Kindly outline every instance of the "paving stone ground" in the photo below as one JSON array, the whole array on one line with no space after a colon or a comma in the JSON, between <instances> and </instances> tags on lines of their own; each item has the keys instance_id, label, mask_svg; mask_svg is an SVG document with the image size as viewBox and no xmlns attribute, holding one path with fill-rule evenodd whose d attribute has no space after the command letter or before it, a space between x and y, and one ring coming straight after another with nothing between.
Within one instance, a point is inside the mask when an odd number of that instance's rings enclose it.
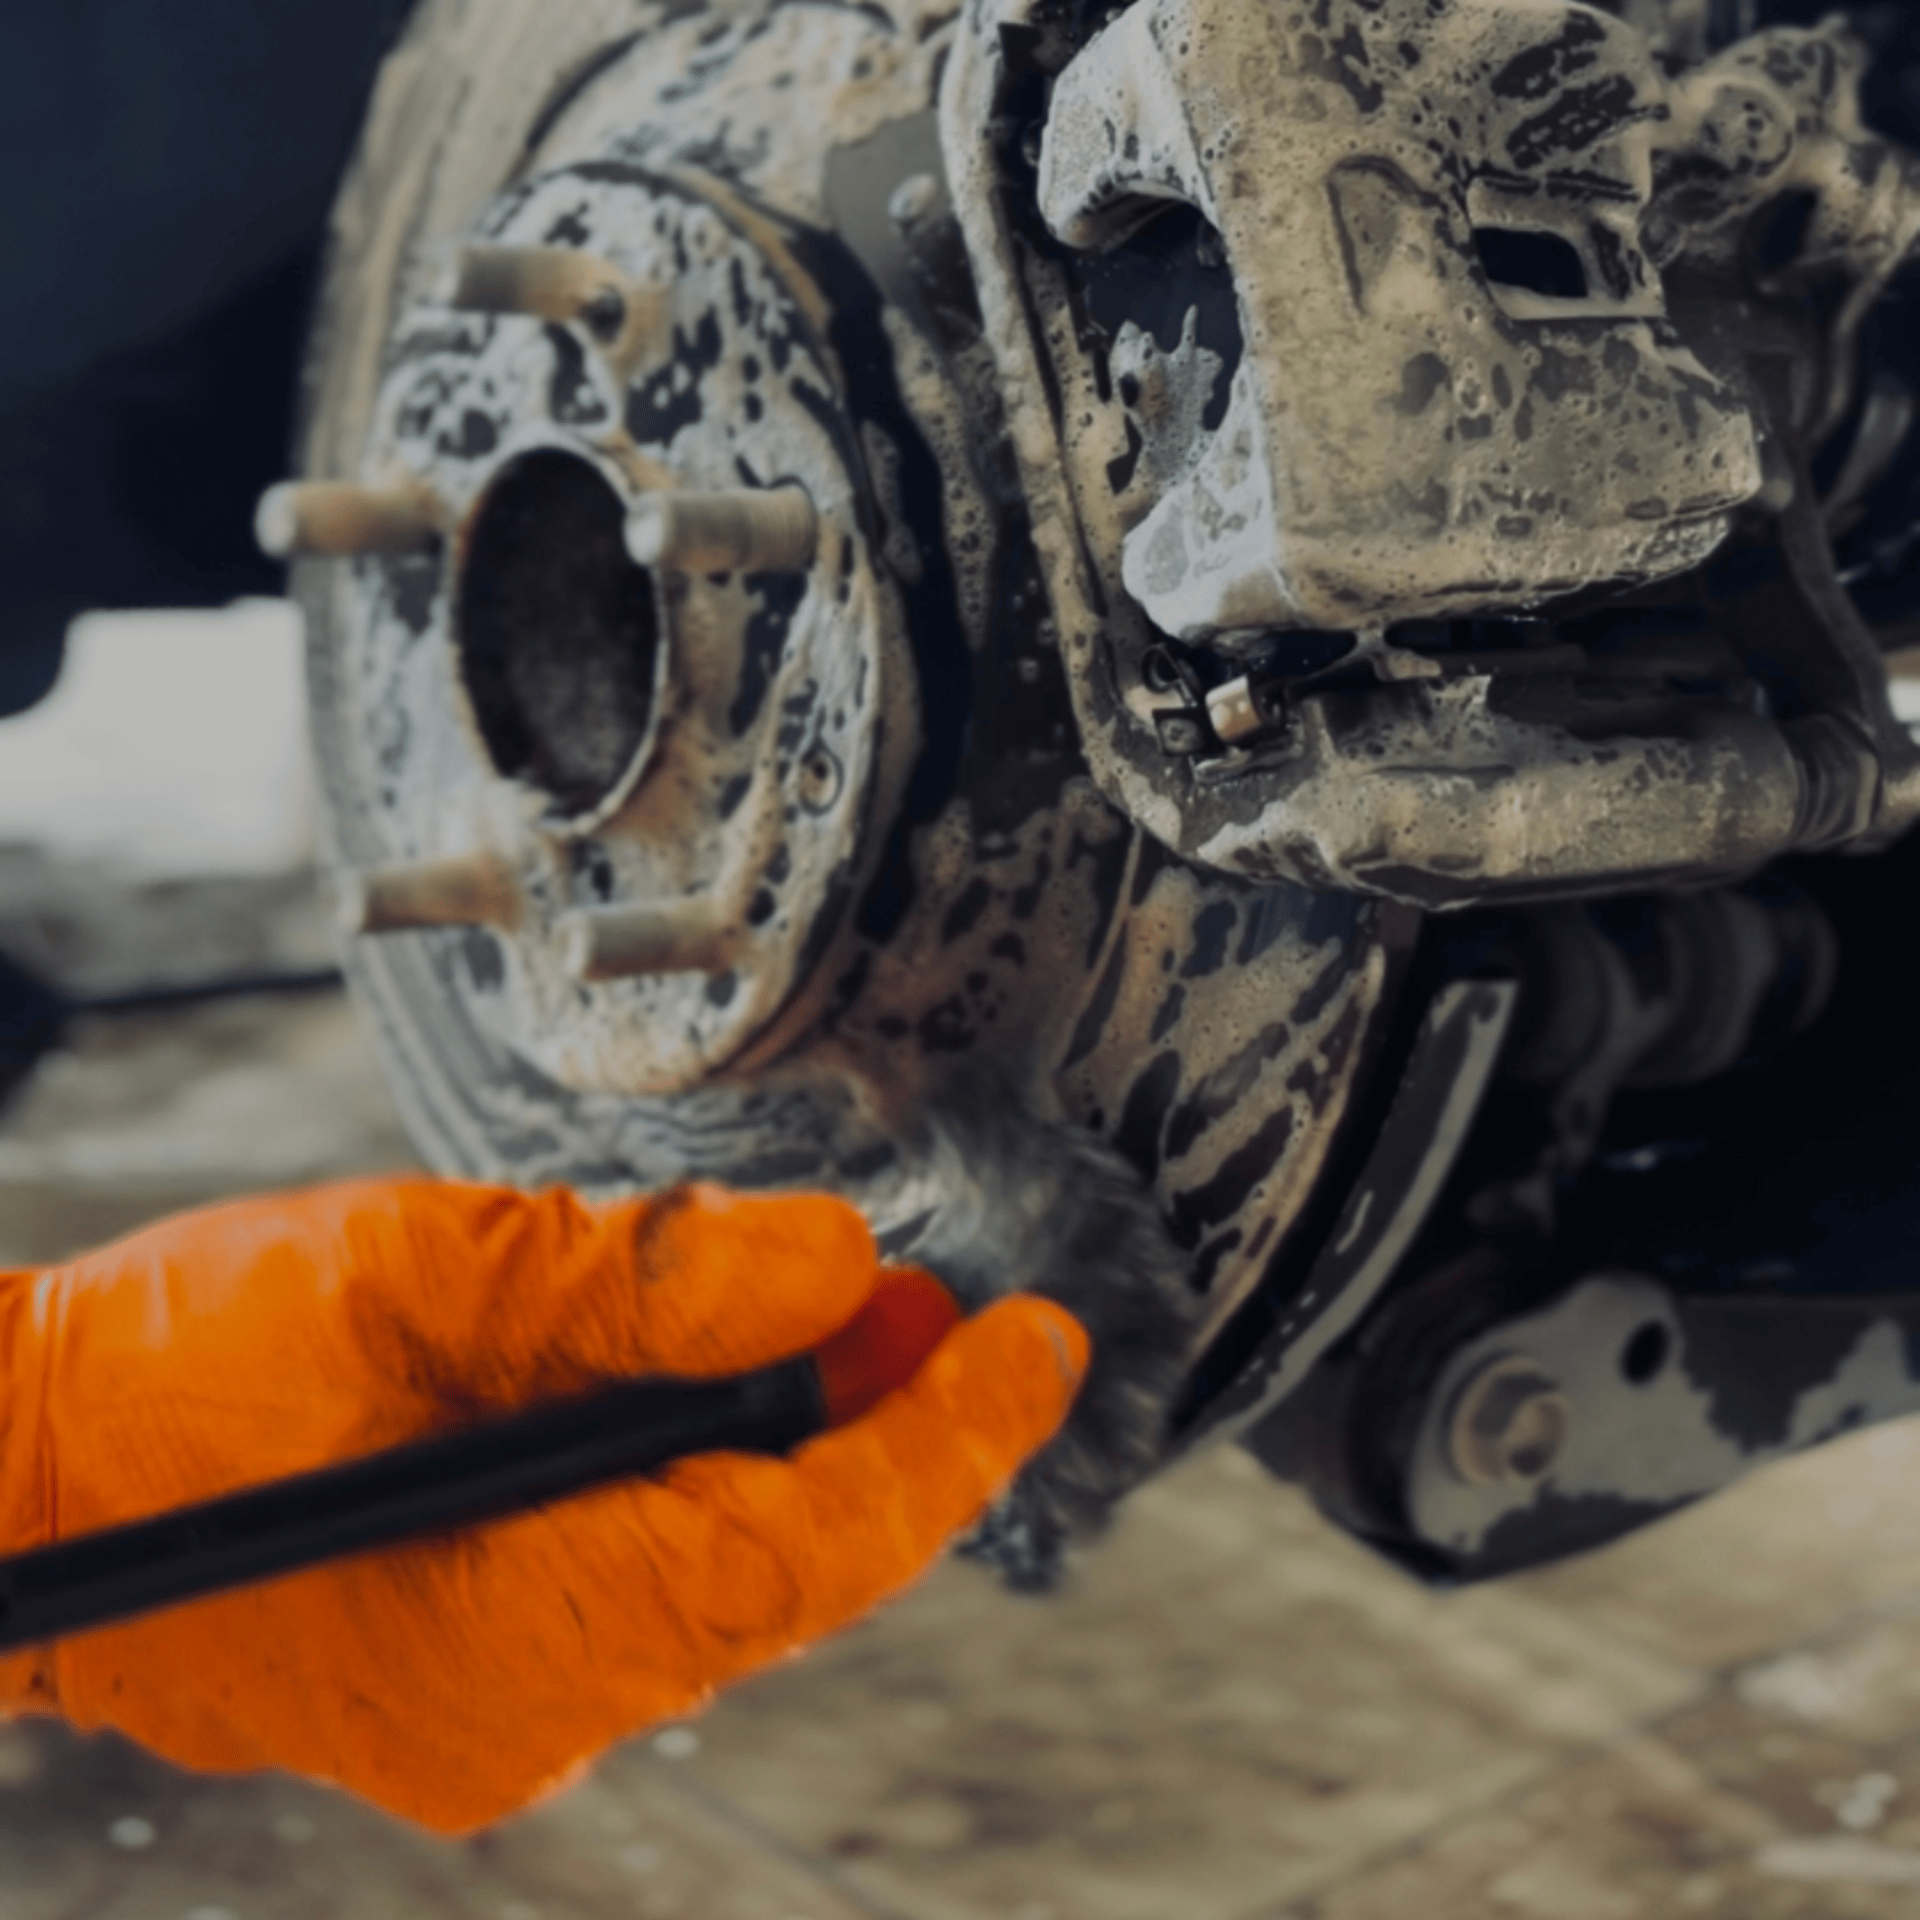
<instances>
[{"instance_id":1,"label":"paving stone ground","mask_svg":"<svg viewBox=\"0 0 1920 1920\"><path fill-rule=\"evenodd\" d=\"M630 1744L573 1792L470 1843L428 1840L334 1793L281 1777L197 1780L110 1738L79 1739L47 1723L0 1724L0 1920L1146 1920L1881 1920L1920 1915L1920 1429L1904 1425L1854 1437L1601 1554L1495 1587L1435 1596L1369 1558L1238 1454L1206 1456L1146 1491L1058 1599L1007 1597L970 1568L946 1567L894 1611L733 1695L697 1723ZM324 992L86 1020L0 1116L0 1263L47 1261L184 1204L408 1162L408 1151L345 998Z\"/></svg>"}]
</instances>

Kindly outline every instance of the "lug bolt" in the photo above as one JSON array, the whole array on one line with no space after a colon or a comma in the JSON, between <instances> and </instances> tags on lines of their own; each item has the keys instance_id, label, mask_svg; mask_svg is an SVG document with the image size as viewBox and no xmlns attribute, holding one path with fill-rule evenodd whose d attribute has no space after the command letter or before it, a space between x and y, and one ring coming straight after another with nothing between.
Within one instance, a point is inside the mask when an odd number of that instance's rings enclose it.
<instances>
[{"instance_id":1,"label":"lug bolt","mask_svg":"<svg viewBox=\"0 0 1920 1920\"><path fill-rule=\"evenodd\" d=\"M441 927L488 925L508 931L518 924L524 910L524 896L514 868L493 854L475 854L448 859L391 866L344 875L339 887L340 925L350 936Z\"/></svg>"},{"instance_id":2,"label":"lug bolt","mask_svg":"<svg viewBox=\"0 0 1920 1920\"><path fill-rule=\"evenodd\" d=\"M767 489L706 492L658 492L647 495L631 510L626 523L626 547L640 565L691 573L750 571L799 571L811 566L818 538L818 514L803 486L789 484Z\"/></svg>"},{"instance_id":3,"label":"lug bolt","mask_svg":"<svg viewBox=\"0 0 1920 1920\"><path fill-rule=\"evenodd\" d=\"M1460 1388L1447 1421L1446 1446L1450 1466L1471 1485L1520 1489L1539 1485L1551 1474L1563 1456L1572 1426L1572 1405L1564 1390L1532 1360L1516 1353L1491 1358Z\"/></svg>"},{"instance_id":4,"label":"lug bolt","mask_svg":"<svg viewBox=\"0 0 1920 1920\"><path fill-rule=\"evenodd\" d=\"M576 979L590 982L607 981L644 974L718 971L730 963L734 943L711 902L696 901L666 905L586 909L563 916L556 928L564 966Z\"/></svg>"},{"instance_id":5,"label":"lug bolt","mask_svg":"<svg viewBox=\"0 0 1920 1920\"><path fill-rule=\"evenodd\" d=\"M532 316L563 324L579 322L605 345L618 340L627 327L630 310L639 303L634 289L618 268L592 254L562 247L471 245L461 249L451 279L446 304L463 311Z\"/></svg>"},{"instance_id":6,"label":"lug bolt","mask_svg":"<svg viewBox=\"0 0 1920 1920\"><path fill-rule=\"evenodd\" d=\"M298 556L350 556L359 554L420 552L430 549L440 537L440 508L424 487L370 487L342 482L287 482L270 487L260 500L255 519L255 541L270 558L285 560Z\"/></svg>"}]
</instances>

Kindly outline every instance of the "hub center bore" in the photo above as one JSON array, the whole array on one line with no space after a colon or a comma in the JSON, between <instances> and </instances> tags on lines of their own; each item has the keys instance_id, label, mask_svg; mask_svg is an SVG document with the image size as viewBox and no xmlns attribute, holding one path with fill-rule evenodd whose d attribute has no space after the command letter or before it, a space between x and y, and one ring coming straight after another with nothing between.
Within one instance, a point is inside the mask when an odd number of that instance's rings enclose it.
<instances>
[{"instance_id":1,"label":"hub center bore","mask_svg":"<svg viewBox=\"0 0 1920 1920\"><path fill-rule=\"evenodd\" d=\"M538 786L568 817L592 813L625 782L651 733L661 661L661 623L654 575L631 558L623 542L624 504L591 462L560 450L542 448L510 462L488 488L473 516L456 595L454 637L458 670L483 744L498 773Z\"/></svg>"}]
</instances>

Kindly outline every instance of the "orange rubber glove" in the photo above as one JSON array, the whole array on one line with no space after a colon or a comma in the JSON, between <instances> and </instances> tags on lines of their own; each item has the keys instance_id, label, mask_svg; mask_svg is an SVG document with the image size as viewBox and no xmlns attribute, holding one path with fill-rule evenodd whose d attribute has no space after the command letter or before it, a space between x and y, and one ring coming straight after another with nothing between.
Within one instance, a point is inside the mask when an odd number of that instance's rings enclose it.
<instances>
[{"instance_id":1,"label":"orange rubber glove","mask_svg":"<svg viewBox=\"0 0 1920 1920\"><path fill-rule=\"evenodd\" d=\"M332 1781L428 1826L454 1833L491 1822L570 1779L616 1738L701 1706L716 1688L850 1623L918 1577L1062 1422L1086 1362L1086 1338L1070 1315L1031 1296L1004 1300L967 1322L927 1276L880 1268L863 1218L832 1196L736 1197L708 1185L596 1208L572 1196L396 1178L234 1204L177 1218L62 1268L0 1275L0 1554L11 1553L404 1441L517 1405L647 1373L724 1376L816 1349L839 1424L784 1460L719 1453L463 1533L365 1555L0 1658L0 1710L57 1712L83 1728L113 1726L182 1765L221 1772L273 1765Z\"/></svg>"}]
</instances>

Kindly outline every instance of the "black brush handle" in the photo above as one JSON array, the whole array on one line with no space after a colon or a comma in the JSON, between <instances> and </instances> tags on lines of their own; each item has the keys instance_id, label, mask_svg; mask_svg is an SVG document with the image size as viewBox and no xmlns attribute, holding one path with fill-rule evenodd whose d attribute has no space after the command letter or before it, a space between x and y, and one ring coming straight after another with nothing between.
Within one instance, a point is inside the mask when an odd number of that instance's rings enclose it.
<instances>
[{"instance_id":1,"label":"black brush handle","mask_svg":"<svg viewBox=\"0 0 1920 1920\"><path fill-rule=\"evenodd\" d=\"M551 1404L0 1560L0 1650L41 1642L364 1551L509 1515L608 1482L655 1472L678 1459L715 1450L784 1454L825 1427L826 1415L817 1366L806 1356L757 1372L711 1381L655 1379L627 1383L578 1400Z\"/></svg>"}]
</instances>

